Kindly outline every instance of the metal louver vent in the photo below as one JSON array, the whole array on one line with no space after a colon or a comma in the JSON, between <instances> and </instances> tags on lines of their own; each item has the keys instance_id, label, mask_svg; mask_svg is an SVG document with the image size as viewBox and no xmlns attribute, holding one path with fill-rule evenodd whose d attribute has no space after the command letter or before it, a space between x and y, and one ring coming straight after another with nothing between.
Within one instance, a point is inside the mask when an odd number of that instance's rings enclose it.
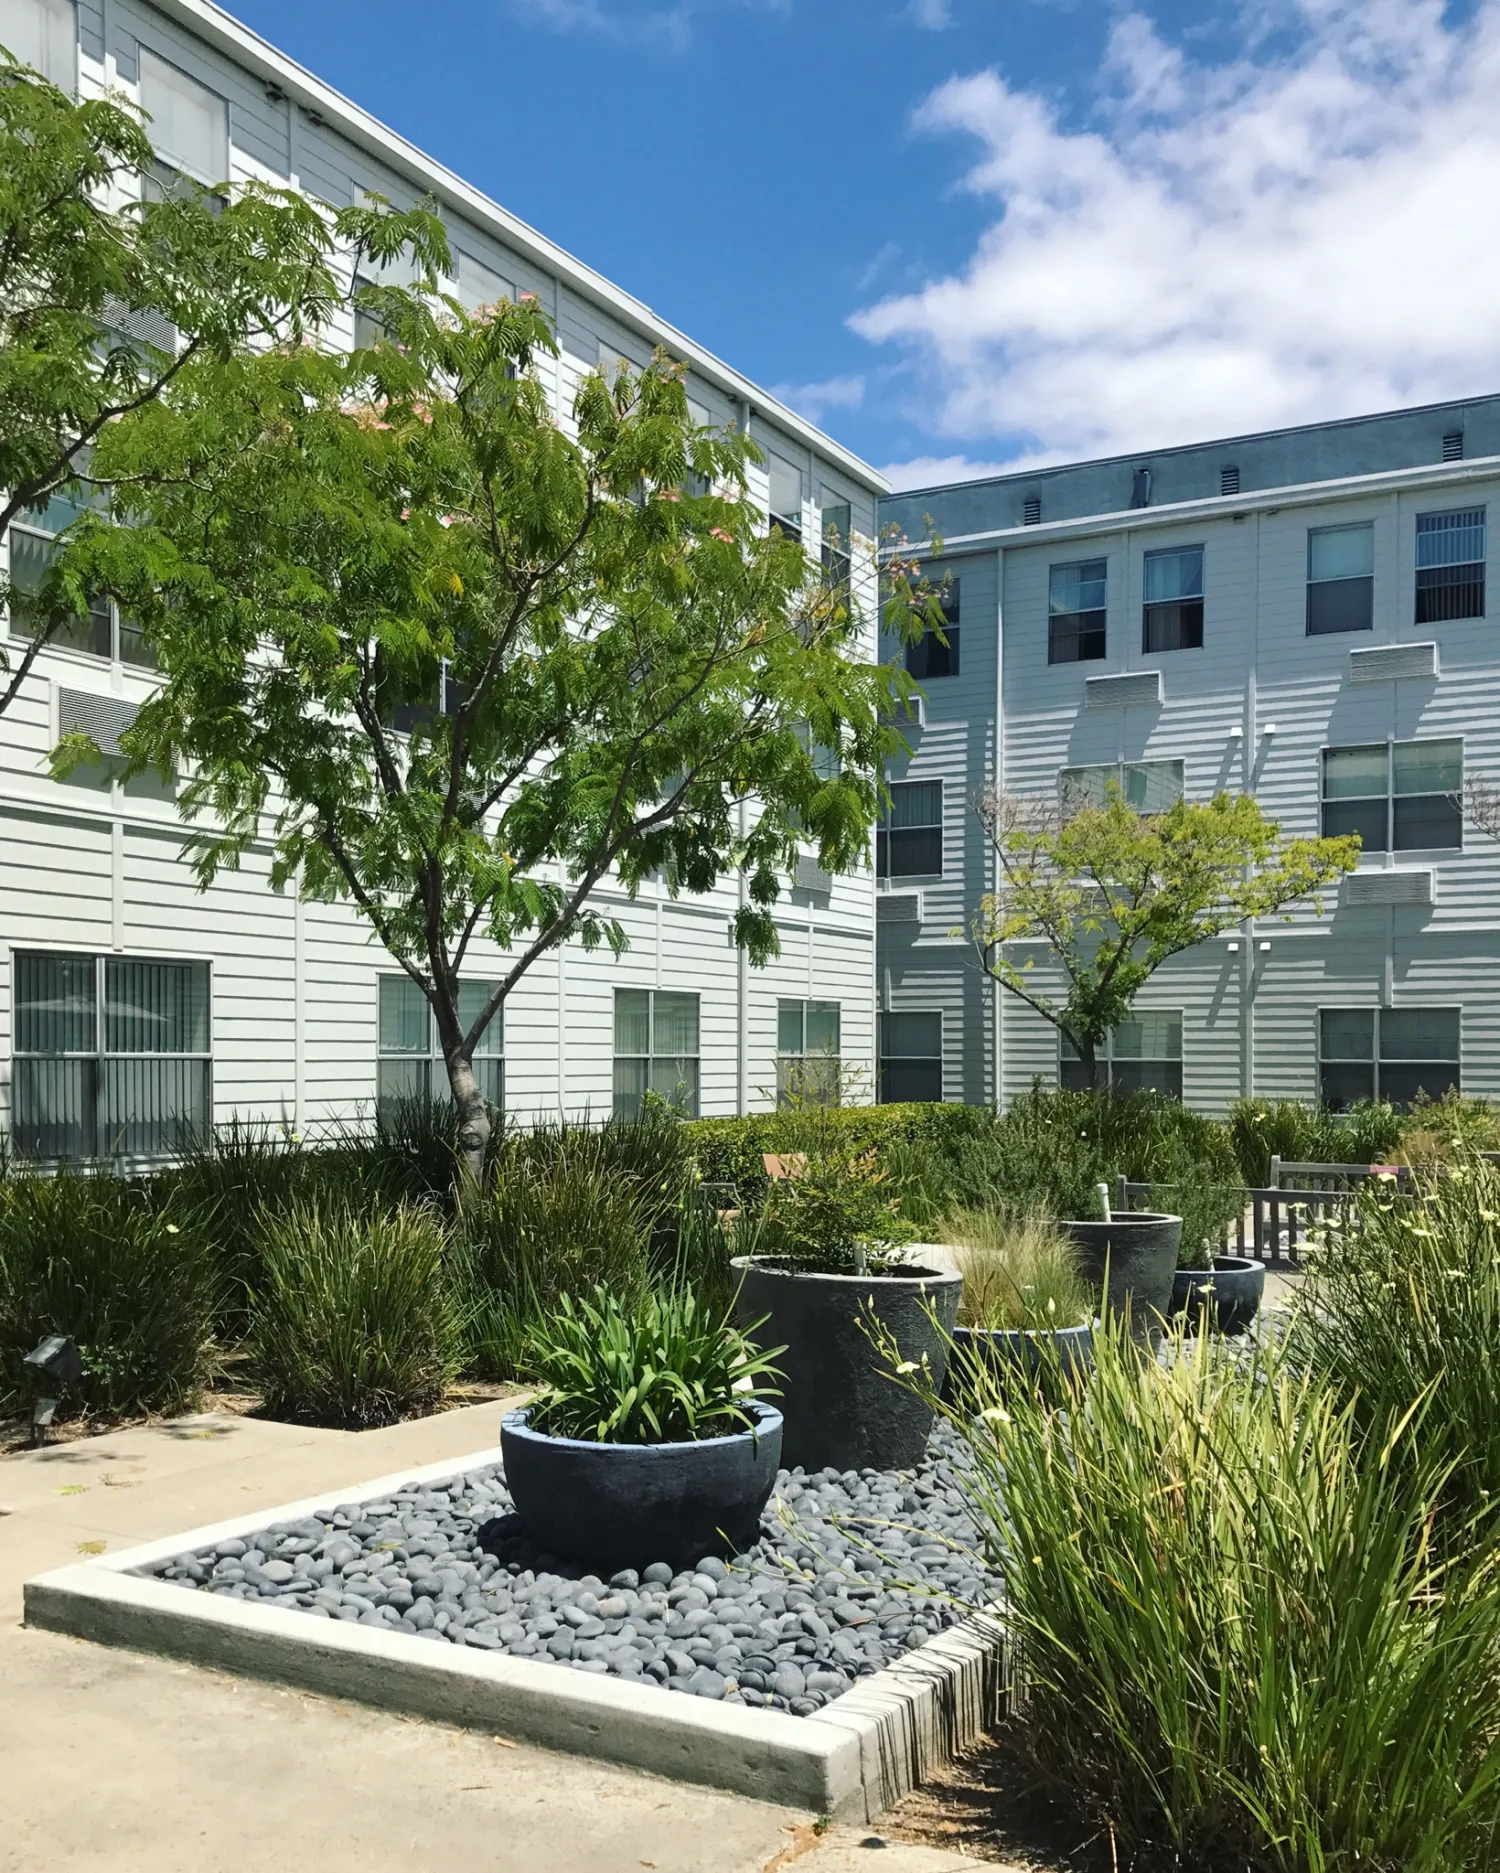
<instances>
[{"instance_id":1,"label":"metal louver vent","mask_svg":"<svg viewBox=\"0 0 1500 1873\"><path fill-rule=\"evenodd\" d=\"M1240 491L1240 470L1238 465L1222 465L1220 471L1220 496L1237 495Z\"/></svg>"},{"instance_id":2,"label":"metal louver vent","mask_svg":"<svg viewBox=\"0 0 1500 1873\"><path fill-rule=\"evenodd\" d=\"M1434 900L1434 873L1430 868L1412 867L1397 867L1366 870L1348 874L1343 881L1343 904L1350 908L1402 905L1430 906Z\"/></svg>"},{"instance_id":3,"label":"metal louver vent","mask_svg":"<svg viewBox=\"0 0 1500 1873\"><path fill-rule=\"evenodd\" d=\"M798 860L794 881L794 889L815 893L830 893L832 888L832 876L813 858L805 856Z\"/></svg>"},{"instance_id":4,"label":"metal louver vent","mask_svg":"<svg viewBox=\"0 0 1500 1873\"><path fill-rule=\"evenodd\" d=\"M1436 642L1418 643L1351 650L1349 654L1349 676L1352 683L1381 682L1400 679L1434 679L1438 673Z\"/></svg>"},{"instance_id":5,"label":"metal louver vent","mask_svg":"<svg viewBox=\"0 0 1500 1873\"><path fill-rule=\"evenodd\" d=\"M1464 432L1460 430L1446 432L1443 436L1441 459L1445 462L1464 460Z\"/></svg>"},{"instance_id":6,"label":"metal louver vent","mask_svg":"<svg viewBox=\"0 0 1500 1873\"><path fill-rule=\"evenodd\" d=\"M87 734L106 758L121 756L120 736L132 726L138 712L137 706L117 698L64 687L59 689L59 727L61 736L79 732Z\"/></svg>"},{"instance_id":7,"label":"metal louver vent","mask_svg":"<svg viewBox=\"0 0 1500 1873\"><path fill-rule=\"evenodd\" d=\"M1086 707L1089 711L1138 707L1158 707L1163 701L1161 672L1151 671L1086 679Z\"/></svg>"},{"instance_id":8,"label":"metal louver vent","mask_svg":"<svg viewBox=\"0 0 1500 1873\"><path fill-rule=\"evenodd\" d=\"M155 309L133 310L112 296L105 301L104 320L109 331L118 336L137 340L169 354L175 354L178 347L178 331L174 324Z\"/></svg>"},{"instance_id":9,"label":"metal louver vent","mask_svg":"<svg viewBox=\"0 0 1500 1873\"><path fill-rule=\"evenodd\" d=\"M1032 494L1024 497L1023 506L1023 525L1036 525L1041 523L1042 509L1041 495L1037 494Z\"/></svg>"},{"instance_id":10,"label":"metal louver vent","mask_svg":"<svg viewBox=\"0 0 1500 1873\"><path fill-rule=\"evenodd\" d=\"M922 897L919 891L882 893L876 896L877 924L894 924L917 925L922 921Z\"/></svg>"}]
</instances>

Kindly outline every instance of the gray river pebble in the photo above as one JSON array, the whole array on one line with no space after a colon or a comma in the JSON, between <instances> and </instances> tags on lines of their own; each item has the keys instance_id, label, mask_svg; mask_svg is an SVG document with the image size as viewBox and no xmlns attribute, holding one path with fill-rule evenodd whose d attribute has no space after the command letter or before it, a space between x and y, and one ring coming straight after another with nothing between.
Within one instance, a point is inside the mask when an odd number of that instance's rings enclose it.
<instances>
[{"instance_id":1,"label":"gray river pebble","mask_svg":"<svg viewBox=\"0 0 1500 1873\"><path fill-rule=\"evenodd\" d=\"M173 1584L452 1644L552 1662L563 1668L636 1679L689 1695L808 1715L963 1616L968 1605L994 1601L999 1589L976 1557L977 1537L965 1507L962 1449L946 1426L937 1426L921 1467L912 1473L781 1471L753 1549L729 1562L711 1555L680 1571L662 1561L602 1578L535 1547L518 1525L499 1467L407 1487L380 1503L345 1503L141 1570Z\"/></svg>"}]
</instances>

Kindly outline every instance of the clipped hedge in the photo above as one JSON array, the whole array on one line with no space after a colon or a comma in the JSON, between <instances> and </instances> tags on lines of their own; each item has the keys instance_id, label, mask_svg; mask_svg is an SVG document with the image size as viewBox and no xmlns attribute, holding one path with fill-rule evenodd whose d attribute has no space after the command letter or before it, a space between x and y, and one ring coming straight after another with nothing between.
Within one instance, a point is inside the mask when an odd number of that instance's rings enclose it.
<instances>
[{"instance_id":1,"label":"clipped hedge","mask_svg":"<svg viewBox=\"0 0 1500 1873\"><path fill-rule=\"evenodd\" d=\"M762 1155L803 1149L810 1118L796 1112L776 1111L735 1117L691 1120L681 1125L703 1180L713 1182L733 1182L745 1201L754 1202L767 1184ZM991 1130L995 1115L987 1108L935 1102L919 1103L845 1106L819 1113L815 1123L830 1128L844 1146L882 1151L897 1143L927 1145L946 1156L956 1156L968 1140Z\"/></svg>"}]
</instances>

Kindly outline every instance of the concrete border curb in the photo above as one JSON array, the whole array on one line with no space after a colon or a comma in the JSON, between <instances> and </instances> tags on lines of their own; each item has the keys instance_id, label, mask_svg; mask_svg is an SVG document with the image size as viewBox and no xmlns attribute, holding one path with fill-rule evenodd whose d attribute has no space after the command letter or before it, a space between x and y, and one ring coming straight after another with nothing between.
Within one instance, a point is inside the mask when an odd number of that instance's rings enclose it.
<instances>
[{"instance_id":1,"label":"concrete border curb","mask_svg":"<svg viewBox=\"0 0 1500 1873\"><path fill-rule=\"evenodd\" d=\"M500 1462L496 1447L249 1514L49 1572L25 1583L25 1624L459 1725L492 1730L523 1741L849 1820L872 1820L984 1731L996 1708L999 1688L999 1624L976 1618L938 1636L808 1718L688 1697L534 1660L476 1650L207 1594L138 1576L131 1570L339 1502L378 1500L404 1485L462 1475Z\"/></svg>"}]
</instances>

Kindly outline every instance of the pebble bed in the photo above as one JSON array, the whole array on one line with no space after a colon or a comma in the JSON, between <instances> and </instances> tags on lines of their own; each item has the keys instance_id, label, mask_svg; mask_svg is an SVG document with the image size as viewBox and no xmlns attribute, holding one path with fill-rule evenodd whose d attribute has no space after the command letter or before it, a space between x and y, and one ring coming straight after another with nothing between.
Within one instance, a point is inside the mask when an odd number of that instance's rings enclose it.
<instances>
[{"instance_id":1,"label":"pebble bed","mask_svg":"<svg viewBox=\"0 0 1500 1873\"><path fill-rule=\"evenodd\" d=\"M752 1550L729 1561L710 1556L684 1571L663 1562L601 1578L536 1549L517 1525L499 1466L397 1490L380 1501L344 1503L138 1571L184 1587L412 1635L660 1685L667 1690L807 1716L999 1593L976 1559L976 1531L965 1510L961 1446L940 1424L915 1472L781 1472Z\"/></svg>"}]
</instances>

